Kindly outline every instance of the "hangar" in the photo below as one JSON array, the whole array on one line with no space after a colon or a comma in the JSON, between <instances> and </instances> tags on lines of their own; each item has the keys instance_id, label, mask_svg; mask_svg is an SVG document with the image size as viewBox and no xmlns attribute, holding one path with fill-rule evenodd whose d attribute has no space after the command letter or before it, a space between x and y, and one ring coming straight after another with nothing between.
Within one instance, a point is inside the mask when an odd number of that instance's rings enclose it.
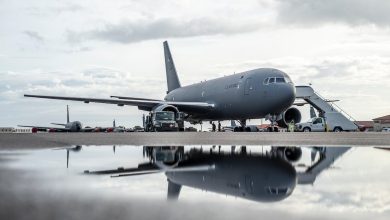
<instances>
[{"instance_id":1,"label":"hangar","mask_svg":"<svg viewBox=\"0 0 390 220\"><path fill-rule=\"evenodd\" d=\"M390 115L385 115L387 116L384 116L376 118L373 119L374 123L374 131L382 131L383 127L384 128L390 127Z\"/></svg>"}]
</instances>

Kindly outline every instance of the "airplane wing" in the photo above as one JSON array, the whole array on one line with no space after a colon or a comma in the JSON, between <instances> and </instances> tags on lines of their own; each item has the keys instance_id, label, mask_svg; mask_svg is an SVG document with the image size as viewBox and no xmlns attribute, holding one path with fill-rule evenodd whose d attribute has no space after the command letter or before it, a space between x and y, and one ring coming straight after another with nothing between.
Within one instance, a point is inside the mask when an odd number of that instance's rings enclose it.
<instances>
[{"instance_id":1,"label":"airplane wing","mask_svg":"<svg viewBox=\"0 0 390 220\"><path fill-rule=\"evenodd\" d=\"M112 98L122 99L133 100L142 100L157 101L164 101L162 100L153 99L143 98L132 97L118 96L109 96Z\"/></svg>"},{"instance_id":2,"label":"airplane wing","mask_svg":"<svg viewBox=\"0 0 390 220\"><path fill-rule=\"evenodd\" d=\"M50 123L54 125L66 126L66 124L60 123Z\"/></svg>"},{"instance_id":3,"label":"airplane wing","mask_svg":"<svg viewBox=\"0 0 390 220\"><path fill-rule=\"evenodd\" d=\"M162 169L154 164L152 163L142 163L144 164L139 164L138 167L134 168L126 168L120 167L116 169L106 170L91 171L87 170L84 171L84 174L95 175L111 175L111 177L120 177L133 176L151 174L165 172L185 172L208 171L213 170L215 169L215 165L201 165L197 166L177 167L165 169Z\"/></svg>"},{"instance_id":4,"label":"airplane wing","mask_svg":"<svg viewBox=\"0 0 390 220\"><path fill-rule=\"evenodd\" d=\"M37 131L46 131L51 129L55 129L56 131L65 132L70 131L70 129L66 128L49 127L38 126L22 125L18 125L18 127L24 127L35 128L39 130Z\"/></svg>"},{"instance_id":5,"label":"airplane wing","mask_svg":"<svg viewBox=\"0 0 390 220\"><path fill-rule=\"evenodd\" d=\"M159 168L155 165L151 163L142 163L144 164L139 164L138 167L134 168L126 168L120 167L116 169L106 170L91 171L87 170L84 171L85 174L102 175L112 175L111 177L127 176L131 176L149 174L160 172L161 172L160 168Z\"/></svg>"},{"instance_id":6,"label":"airplane wing","mask_svg":"<svg viewBox=\"0 0 390 220\"><path fill-rule=\"evenodd\" d=\"M49 99L67 100L76 101L81 101L85 103L95 102L96 103L115 104L119 106L129 105L130 106L136 106L143 110L150 110L157 105L162 104L166 104L173 105L177 107L182 111L201 110L207 110L213 108L214 104L203 102L178 102L161 100L129 99L105 99L93 98L73 97L55 96L33 95L25 94L24 97L29 97Z\"/></svg>"}]
</instances>

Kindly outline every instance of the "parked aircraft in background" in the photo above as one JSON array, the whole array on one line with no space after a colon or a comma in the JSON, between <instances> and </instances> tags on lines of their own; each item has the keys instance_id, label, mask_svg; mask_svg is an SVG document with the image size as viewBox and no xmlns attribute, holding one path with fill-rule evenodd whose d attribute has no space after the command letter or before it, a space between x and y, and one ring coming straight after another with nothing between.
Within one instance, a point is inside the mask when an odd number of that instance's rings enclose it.
<instances>
[{"instance_id":1,"label":"parked aircraft in background","mask_svg":"<svg viewBox=\"0 0 390 220\"><path fill-rule=\"evenodd\" d=\"M184 113L184 120L194 124L204 121L209 121L238 120L243 131L245 128L247 119L253 119L266 118L273 125L278 121L279 126L288 123L292 120L299 123L300 113L296 108L290 108L294 102L296 90L294 85L289 76L285 73L279 70L271 68L263 68L255 69L186 86L181 86L167 41L163 43L164 49L167 84L168 90L164 100L118 96L114 96L110 99L81 97L48 96L46 95L33 95L25 94L25 97L79 101L86 103L94 102L98 103L113 104L120 106L128 105L133 106L138 106L139 110L152 111L171 111L177 113L181 112Z\"/></svg>"},{"instance_id":2,"label":"parked aircraft in background","mask_svg":"<svg viewBox=\"0 0 390 220\"><path fill-rule=\"evenodd\" d=\"M81 122L79 121L74 121L70 122L69 115L69 108L67 104L67 119L66 123L52 123L50 124L62 126L64 127L50 127L40 126L22 125L18 125L18 127L28 127L32 128L33 132L40 131L59 132L90 132L94 130L94 128L88 128L90 127L83 128Z\"/></svg>"},{"instance_id":3,"label":"parked aircraft in background","mask_svg":"<svg viewBox=\"0 0 390 220\"><path fill-rule=\"evenodd\" d=\"M125 132L126 130L127 129L123 126L116 126L116 123L114 118L113 122L113 126L111 127L97 127L92 131L97 132Z\"/></svg>"}]
</instances>

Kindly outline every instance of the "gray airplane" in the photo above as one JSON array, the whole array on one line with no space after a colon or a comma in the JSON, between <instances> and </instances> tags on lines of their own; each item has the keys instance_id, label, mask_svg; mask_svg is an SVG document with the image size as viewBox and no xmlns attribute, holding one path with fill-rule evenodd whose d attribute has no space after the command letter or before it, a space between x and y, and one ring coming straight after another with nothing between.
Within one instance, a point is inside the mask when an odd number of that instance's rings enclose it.
<instances>
[{"instance_id":1,"label":"gray airplane","mask_svg":"<svg viewBox=\"0 0 390 220\"><path fill-rule=\"evenodd\" d=\"M67 119L66 123L52 123L50 124L64 126L62 127L50 127L38 126L22 125L18 125L18 127L29 127L37 130L38 131L60 132L86 132L91 131L94 129L92 128L83 128L81 122L79 121L74 121L70 122L69 115L69 108L67 104Z\"/></svg>"},{"instance_id":2,"label":"gray airplane","mask_svg":"<svg viewBox=\"0 0 390 220\"><path fill-rule=\"evenodd\" d=\"M172 111L176 113L181 112L185 113L184 120L188 121L194 124L206 121L238 120L243 129L245 127L247 119L252 119L265 118L269 120L274 124L277 120L279 125L288 123L293 119L300 118L300 112L295 108L290 108L294 102L296 90L294 85L289 76L285 73L279 70L271 68L262 68L251 70L198 83L186 86L181 86L168 44L166 41L163 43L164 49L167 85L168 89L164 100L118 96L113 96L109 99L78 97L49 96L41 95L23 95L28 97L80 101L87 103L94 102L98 103L115 104L119 106L129 105L136 106L141 110L150 111Z\"/></svg>"},{"instance_id":3,"label":"gray airplane","mask_svg":"<svg viewBox=\"0 0 390 220\"><path fill-rule=\"evenodd\" d=\"M319 153L319 159L301 171L297 171L295 165L301 159L302 153L302 147L273 147L265 154L253 152L247 153L246 147L242 146L240 152L207 151L203 151L202 148L193 148L189 151L185 152L184 147L165 146L167 147L144 147L144 156L149 157L150 163L141 163L135 168L125 168L121 167L117 169L93 171L83 171L87 174L91 175L111 175L111 177L124 177L140 175L145 175L164 172L167 178L168 184L168 188L167 199L178 199L182 186L186 186L255 201L262 202L274 202L283 200L290 196L294 190L297 184L313 184L318 176L325 170L331 167L333 163L350 149L349 147L310 147L314 156Z\"/></svg>"}]
</instances>

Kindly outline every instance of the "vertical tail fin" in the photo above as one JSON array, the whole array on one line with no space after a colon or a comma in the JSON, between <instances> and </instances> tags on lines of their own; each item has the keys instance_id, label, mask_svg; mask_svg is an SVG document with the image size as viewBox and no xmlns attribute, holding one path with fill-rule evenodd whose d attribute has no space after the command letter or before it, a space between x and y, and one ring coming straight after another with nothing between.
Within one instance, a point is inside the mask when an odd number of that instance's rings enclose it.
<instances>
[{"instance_id":1,"label":"vertical tail fin","mask_svg":"<svg viewBox=\"0 0 390 220\"><path fill-rule=\"evenodd\" d=\"M182 87L181 86L176 70L172 57L169 47L168 42L166 41L163 42L164 50L165 64L166 70L167 84L168 88L167 93L171 92L171 91L180 87Z\"/></svg>"},{"instance_id":2,"label":"vertical tail fin","mask_svg":"<svg viewBox=\"0 0 390 220\"><path fill-rule=\"evenodd\" d=\"M67 123L71 122L70 121L69 116L69 106L67 104Z\"/></svg>"}]
</instances>

